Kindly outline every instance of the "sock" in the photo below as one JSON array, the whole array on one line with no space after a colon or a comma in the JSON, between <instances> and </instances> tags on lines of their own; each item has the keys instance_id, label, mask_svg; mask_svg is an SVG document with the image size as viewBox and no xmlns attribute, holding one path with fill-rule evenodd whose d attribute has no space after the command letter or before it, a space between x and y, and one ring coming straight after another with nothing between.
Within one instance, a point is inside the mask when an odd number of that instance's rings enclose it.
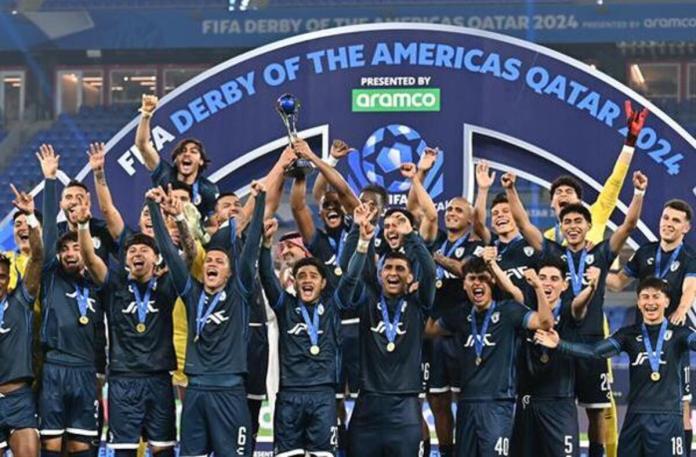
<instances>
[{"instance_id":1,"label":"sock","mask_svg":"<svg viewBox=\"0 0 696 457\"><path fill-rule=\"evenodd\" d=\"M453 446L451 445L442 445L444 446L439 446L439 452L441 457L453 457Z\"/></svg>"},{"instance_id":2,"label":"sock","mask_svg":"<svg viewBox=\"0 0 696 457\"><path fill-rule=\"evenodd\" d=\"M113 456L116 457L137 457L137 449L122 449L120 450L114 450L114 452Z\"/></svg>"},{"instance_id":3,"label":"sock","mask_svg":"<svg viewBox=\"0 0 696 457\"><path fill-rule=\"evenodd\" d=\"M42 449L41 452L41 457L61 457L62 453L60 452L58 452L50 451Z\"/></svg>"},{"instance_id":4,"label":"sock","mask_svg":"<svg viewBox=\"0 0 696 457\"><path fill-rule=\"evenodd\" d=\"M425 457L429 457L431 452L431 443L429 438L423 441L423 451L424 449L423 456Z\"/></svg>"},{"instance_id":5,"label":"sock","mask_svg":"<svg viewBox=\"0 0 696 457\"><path fill-rule=\"evenodd\" d=\"M81 451L74 453L69 453L68 456L71 457L90 457L92 456L94 451L93 449L88 449L90 450Z\"/></svg>"},{"instance_id":6,"label":"sock","mask_svg":"<svg viewBox=\"0 0 696 457\"><path fill-rule=\"evenodd\" d=\"M691 429L686 429L684 432L685 439L684 444L684 455L688 457L691 455L691 448L693 437L693 430Z\"/></svg>"},{"instance_id":7,"label":"sock","mask_svg":"<svg viewBox=\"0 0 696 457\"><path fill-rule=\"evenodd\" d=\"M589 456L587 457L604 457L604 448L603 444L599 443L592 443L592 441L589 445Z\"/></svg>"},{"instance_id":8,"label":"sock","mask_svg":"<svg viewBox=\"0 0 696 457\"><path fill-rule=\"evenodd\" d=\"M175 457L175 451L173 447L170 447L154 454L154 457Z\"/></svg>"}]
</instances>

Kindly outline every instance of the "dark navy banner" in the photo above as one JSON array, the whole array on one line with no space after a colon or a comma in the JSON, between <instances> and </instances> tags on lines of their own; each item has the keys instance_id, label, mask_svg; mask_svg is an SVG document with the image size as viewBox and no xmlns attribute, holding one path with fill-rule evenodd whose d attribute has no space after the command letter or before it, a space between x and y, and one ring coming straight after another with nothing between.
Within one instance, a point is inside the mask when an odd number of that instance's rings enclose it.
<instances>
[{"instance_id":1,"label":"dark navy banner","mask_svg":"<svg viewBox=\"0 0 696 457\"><path fill-rule=\"evenodd\" d=\"M515 4L482 5L478 3L458 5L409 6L404 5L316 8L268 8L256 11L227 11L223 8L206 7L186 9L89 9L77 11L42 12L21 12L15 15L0 13L0 49L143 49L220 47L253 47L298 34L349 25L390 22L428 23L466 27L502 33L536 42L551 43L606 43L630 40L673 41L691 41L696 31L696 5L661 2L631 4L608 1L606 5L538 4L520 1Z\"/></svg>"},{"instance_id":2,"label":"dark navy banner","mask_svg":"<svg viewBox=\"0 0 696 457\"><path fill-rule=\"evenodd\" d=\"M394 166L401 161L416 161L426 144L444 151L426 185L441 209L448 198L459 195L474 196L473 161L487 159L498 170L510 170L545 187L559 174L570 173L584 182L587 202L592 202L611 171L625 137L624 100L650 108L651 114L640 136L631 170L641 169L650 179L642 221L632 240L639 242L654 238L662 205L668 198L682 198L694 205L694 166L696 141L656 106L610 77L566 56L531 43L489 32L440 25L412 24L371 24L334 29L295 37L259 48L212 68L163 98L152 120L154 143L167 160L174 145L184 137L201 138L212 159L208 174L224 190L243 190L250 180L265 175L286 143L284 128L273 107L280 94L290 92L302 101L299 127L305 137L312 138L326 156L331 139L343 139L355 148L342 170L356 189L368 182L379 182L394 192L393 203L403 202L407 186ZM108 142L107 174L117 205L131 222L135 221L145 192L152 182L134 145L136 118ZM630 172L611 221L620 223L633 193ZM77 177L91 185L87 167Z\"/></svg>"}]
</instances>

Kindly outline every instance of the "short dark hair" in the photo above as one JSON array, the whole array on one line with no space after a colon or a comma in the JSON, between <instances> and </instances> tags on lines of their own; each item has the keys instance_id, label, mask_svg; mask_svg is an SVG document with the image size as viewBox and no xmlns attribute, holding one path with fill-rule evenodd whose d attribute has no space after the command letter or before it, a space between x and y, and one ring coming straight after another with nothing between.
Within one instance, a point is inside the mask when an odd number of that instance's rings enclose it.
<instances>
[{"instance_id":1,"label":"short dark hair","mask_svg":"<svg viewBox=\"0 0 696 457\"><path fill-rule=\"evenodd\" d=\"M326 279L327 275L326 270L322 261L315 257L304 257L295 263L292 269L292 275L296 277L296 275L300 269L306 266L314 266L318 271L322 278Z\"/></svg>"},{"instance_id":2,"label":"short dark hair","mask_svg":"<svg viewBox=\"0 0 696 457\"><path fill-rule=\"evenodd\" d=\"M34 210L34 216L36 217L40 224L44 223L43 222L43 218L42 213L38 210ZM19 217L23 215L25 215L25 213L21 211L16 211L13 215L13 223Z\"/></svg>"},{"instance_id":3,"label":"short dark hair","mask_svg":"<svg viewBox=\"0 0 696 457\"><path fill-rule=\"evenodd\" d=\"M568 175L561 175L552 182L550 189L551 197L555 193L556 189L561 186L567 186L573 188L578 198L578 199L582 199L583 189L581 183L577 179L572 176Z\"/></svg>"},{"instance_id":4,"label":"short dark hair","mask_svg":"<svg viewBox=\"0 0 696 457\"><path fill-rule=\"evenodd\" d=\"M693 215L693 210L691 206L685 201L680 199L671 199L664 204L663 209L668 207L678 211L684 212L688 221L691 222Z\"/></svg>"},{"instance_id":5,"label":"short dark hair","mask_svg":"<svg viewBox=\"0 0 696 457\"><path fill-rule=\"evenodd\" d=\"M509 203L509 201L506 194L504 193L498 193L494 198L492 202L490 207L491 211L496 205L504 203Z\"/></svg>"},{"instance_id":6,"label":"short dark hair","mask_svg":"<svg viewBox=\"0 0 696 457\"><path fill-rule=\"evenodd\" d=\"M372 183L366 185L360 190L360 194L367 192L375 193L381 196L385 206L388 202L388 196L389 196L387 191L384 187L377 184Z\"/></svg>"},{"instance_id":7,"label":"short dark hair","mask_svg":"<svg viewBox=\"0 0 696 457\"><path fill-rule=\"evenodd\" d=\"M89 190L87 186L83 183L79 181L73 180L72 180L65 186L64 190L71 187L78 187L82 189L87 193L89 193Z\"/></svg>"},{"instance_id":8,"label":"short dark hair","mask_svg":"<svg viewBox=\"0 0 696 457\"><path fill-rule=\"evenodd\" d=\"M388 251L384 256L382 266L388 260L393 259L400 260L404 260L407 264L410 270L412 267L411 261L407 255L401 252L397 251Z\"/></svg>"},{"instance_id":9,"label":"short dark hair","mask_svg":"<svg viewBox=\"0 0 696 457\"><path fill-rule=\"evenodd\" d=\"M234 197L239 198L237 194L235 192L231 191L227 191L219 194L216 199L216 205L222 198L229 197Z\"/></svg>"},{"instance_id":10,"label":"short dark hair","mask_svg":"<svg viewBox=\"0 0 696 457\"><path fill-rule=\"evenodd\" d=\"M404 207L390 207L385 211L383 219L385 220L389 217L394 214L399 213L403 214L409 221L412 227L416 227L414 215L410 211Z\"/></svg>"},{"instance_id":11,"label":"short dark hair","mask_svg":"<svg viewBox=\"0 0 696 457\"><path fill-rule=\"evenodd\" d=\"M172 190L182 190L186 191L191 199L193 198L193 190L192 186L186 183L182 182L178 180L175 180L171 182L171 186Z\"/></svg>"},{"instance_id":12,"label":"short dark hair","mask_svg":"<svg viewBox=\"0 0 696 457\"><path fill-rule=\"evenodd\" d=\"M577 213L581 215L590 223L592 223L592 216L590 211L583 204L579 203L572 203L574 204L569 204L562 208L559 215L559 220L562 221L564 217L568 214L573 213Z\"/></svg>"},{"instance_id":13,"label":"short dark hair","mask_svg":"<svg viewBox=\"0 0 696 457\"><path fill-rule=\"evenodd\" d=\"M207 167L210 161L204 148L203 144L200 140L193 138L186 138L179 141L172 151L171 155L172 161L175 161L178 155L182 153L185 146L190 143L194 144L199 148L201 157L203 161L203 166L202 164L200 168L200 172L203 172Z\"/></svg>"},{"instance_id":14,"label":"short dark hair","mask_svg":"<svg viewBox=\"0 0 696 457\"><path fill-rule=\"evenodd\" d=\"M135 233L129 237L126 241L124 245L124 251L128 251L129 248L134 245L144 245L150 247L157 255L159 251L156 244L154 239L151 237L142 233Z\"/></svg>"},{"instance_id":15,"label":"short dark hair","mask_svg":"<svg viewBox=\"0 0 696 457\"><path fill-rule=\"evenodd\" d=\"M61 235L57 241L57 251L60 252L64 246L68 243L73 242L78 242L78 235L76 231L68 231Z\"/></svg>"},{"instance_id":16,"label":"short dark hair","mask_svg":"<svg viewBox=\"0 0 696 457\"><path fill-rule=\"evenodd\" d=\"M474 256L469 260L465 263L462 269L462 278L465 278L467 274L475 274L487 272L490 272L487 265L484 260L480 257Z\"/></svg>"},{"instance_id":17,"label":"short dark hair","mask_svg":"<svg viewBox=\"0 0 696 457\"><path fill-rule=\"evenodd\" d=\"M536 271L539 272L543 268L549 267L558 269L564 278L567 270L567 265L560 257L556 256L547 255L542 257L538 262Z\"/></svg>"},{"instance_id":18,"label":"short dark hair","mask_svg":"<svg viewBox=\"0 0 696 457\"><path fill-rule=\"evenodd\" d=\"M669 300L671 297L671 293L669 285L667 282L659 278L651 276L642 280L639 284L637 288L637 296L644 290L650 288L655 289L665 294Z\"/></svg>"}]
</instances>

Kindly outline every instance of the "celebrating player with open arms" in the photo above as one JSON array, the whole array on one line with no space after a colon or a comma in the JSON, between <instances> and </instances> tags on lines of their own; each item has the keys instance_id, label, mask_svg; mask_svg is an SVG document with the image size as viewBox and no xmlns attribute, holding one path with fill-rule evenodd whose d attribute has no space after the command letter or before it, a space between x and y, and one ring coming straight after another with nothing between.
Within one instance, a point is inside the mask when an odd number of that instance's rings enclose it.
<instances>
[{"instance_id":1,"label":"celebrating player with open arms","mask_svg":"<svg viewBox=\"0 0 696 457\"><path fill-rule=\"evenodd\" d=\"M31 386L34 375L32 363L33 313L33 302L39 291L41 271L43 260L43 247L39 223L34 213L34 204L30 195L18 191L12 186L15 197L13 204L26 219L28 228L30 255L23 276L12 291L8 291L10 279L10 261L6 256L0 256L0 362L0 430L0 455L4 455L4 451L9 448L15 457L39 457L38 424L34 397Z\"/></svg>"}]
</instances>

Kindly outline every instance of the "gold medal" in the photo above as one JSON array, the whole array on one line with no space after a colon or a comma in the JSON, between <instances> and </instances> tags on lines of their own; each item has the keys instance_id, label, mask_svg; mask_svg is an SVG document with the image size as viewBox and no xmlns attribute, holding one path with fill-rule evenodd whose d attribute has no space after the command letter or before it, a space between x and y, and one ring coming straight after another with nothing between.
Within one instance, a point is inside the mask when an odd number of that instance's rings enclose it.
<instances>
[{"instance_id":1,"label":"gold medal","mask_svg":"<svg viewBox=\"0 0 696 457\"><path fill-rule=\"evenodd\" d=\"M320 353L320 349L318 345L312 345L310 348L310 354L315 355L315 356L319 354Z\"/></svg>"},{"instance_id":2,"label":"gold medal","mask_svg":"<svg viewBox=\"0 0 696 457\"><path fill-rule=\"evenodd\" d=\"M654 382L656 382L660 381L661 377L660 373L658 372L652 372L650 376L650 379Z\"/></svg>"},{"instance_id":3,"label":"gold medal","mask_svg":"<svg viewBox=\"0 0 696 457\"><path fill-rule=\"evenodd\" d=\"M482 362L482 358L480 357L476 357L475 362L476 366L480 366Z\"/></svg>"},{"instance_id":4,"label":"gold medal","mask_svg":"<svg viewBox=\"0 0 696 457\"><path fill-rule=\"evenodd\" d=\"M81 316L78 321L82 325L87 325L89 322L89 318L86 316Z\"/></svg>"},{"instance_id":5,"label":"gold medal","mask_svg":"<svg viewBox=\"0 0 696 457\"><path fill-rule=\"evenodd\" d=\"M440 279L438 279L435 284L436 288L441 289L443 285L443 281Z\"/></svg>"},{"instance_id":6,"label":"gold medal","mask_svg":"<svg viewBox=\"0 0 696 457\"><path fill-rule=\"evenodd\" d=\"M544 353L541 354L540 359L541 363L544 364L548 363L550 358L548 354L544 352Z\"/></svg>"},{"instance_id":7,"label":"gold medal","mask_svg":"<svg viewBox=\"0 0 696 457\"><path fill-rule=\"evenodd\" d=\"M337 276L341 276L342 274L342 270L340 266L336 266L334 269L334 274Z\"/></svg>"},{"instance_id":8,"label":"gold medal","mask_svg":"<svg viewBox=\"0 0 696 457\"><path fill-rule=\"evenodd\" d=\"M393 342L389 342L386 347L386 348L388 352L393 352L395 349L395 343Z\"/></svg>"},{"instance_id":9,"label":"gold medal","mask_svg":"<svg viewBox=\"0 0 696 457\"><path fill-rule=\"evenodd\" d=\"M146 331L146 325L143 323L138 323L136 326L136 330L137 332L142 334L143 333Z\"/></svg>"}]
</instances>

